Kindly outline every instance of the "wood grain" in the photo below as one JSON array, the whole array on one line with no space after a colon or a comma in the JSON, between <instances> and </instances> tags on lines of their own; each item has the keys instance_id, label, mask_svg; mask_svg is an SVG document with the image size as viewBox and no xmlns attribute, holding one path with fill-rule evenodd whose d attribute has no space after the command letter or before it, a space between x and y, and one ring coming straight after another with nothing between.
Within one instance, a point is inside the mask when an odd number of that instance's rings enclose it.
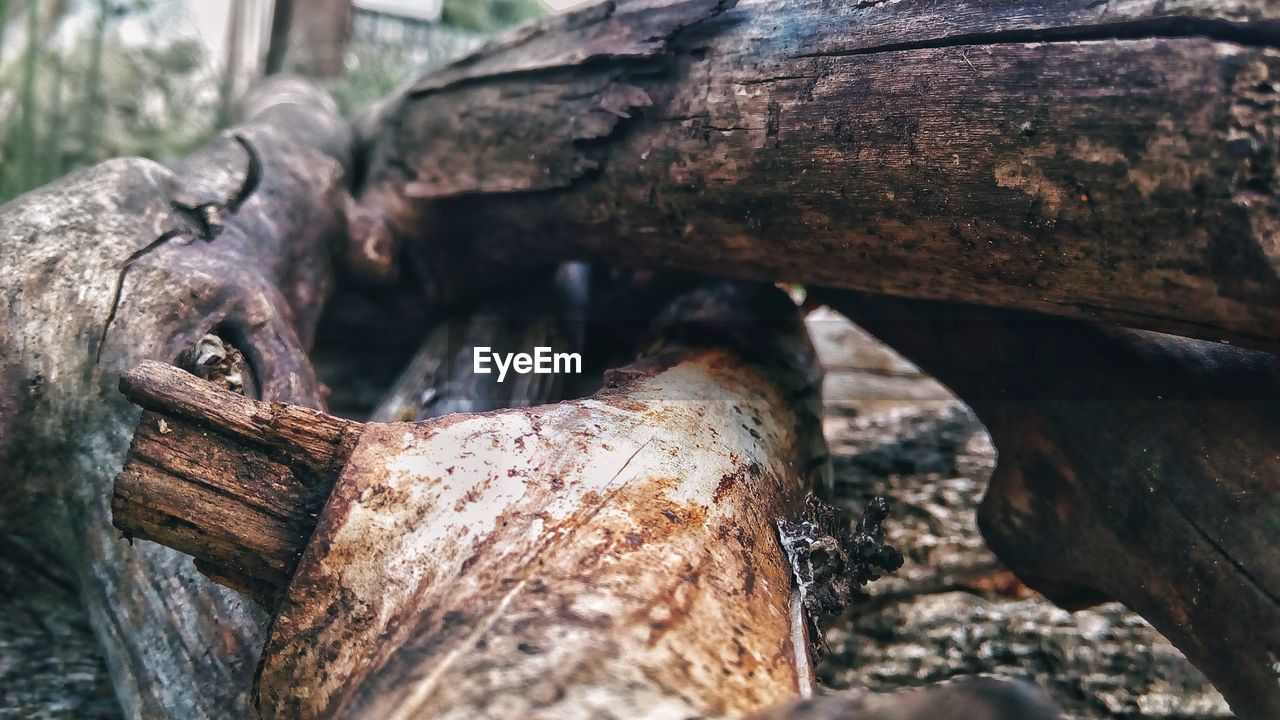
<instances>
[{"instance_id":1,"label":"wood grain","mask_svg":"<svg viewBox=\"0 0 1280 720\"><path fill-rule=\"evenodd\" d=\"M797 0L623 2L596 4L523 31L423 80L385 107L367 139L369 162L361 202L400 236L434 292L446 295L471 276L466 270L562 257L704 269L721 274L1017 308L1266 347L1274 343L1280 323L1276 169L1280 6L1266 1L1019 2L913 0L849 3Z\"/></svg>"},{"instance_id":2,"label":"wood grain","mask_svg":"<svg viewBox=\"0 0 1280 720\"><path fill-rule=\"evenodd\" d=\"M131 401L151 409L142 415L125 466L117 478L112 498L113 524L127 535L158 541L197 558L197 566L206 575L253 598L264 610L273 610L278 594L287 584L334 481L359 437L361 426L312 409L277 403L261 403L218 388L175 367L155 362L144 362L121 378L122 390Z\"/></svg>"}]
</instances>

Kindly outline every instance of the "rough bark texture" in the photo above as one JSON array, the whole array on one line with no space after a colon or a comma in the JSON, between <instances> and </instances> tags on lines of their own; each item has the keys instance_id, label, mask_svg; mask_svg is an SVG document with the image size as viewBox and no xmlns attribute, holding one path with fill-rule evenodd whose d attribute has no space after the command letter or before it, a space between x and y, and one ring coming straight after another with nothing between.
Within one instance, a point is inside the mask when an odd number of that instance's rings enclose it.
<instances>
[{"instance_id":1,"label":"rough bark texture","mask_svg":"<svg viewBox=\"0 0 1280 720\"><path fill-rule=\"evenodd\" d=\"M772 316L772 329L791 327L743 356L722 347L701 347L727 306L721 293L677 309L677 317L697 317L695 324L672 323L648 359L609 375L606 388L592 398L543 407L447 417L418 423L368 423L360 431L275 618L257 684L260 711L267 717L603 717L734 716L807 693L812 680L808 643L774 521L800 510L798 501L827 460L816 425L817 389L806 341L785 298L771 290L760 302L744 295L749 307ZM181 372L149 364L129 376L132 395L161 403L173 424L194 421L244 447L261 445L256 417L282 412L179 377ZM153 525L163 541L182 537L186 526ZM222 545L208 544L201 557L221 553ZM253 535L252 526L227 531Z\"/></svg>"},{"instance_id":2,"label":"rough bark texture","mask_svg":"<svg viewBox=\"0 0 1280 720\"><path fill-rule=\"evenodd\" d=\"M319 400L305 352L344 227L340 213L351 143L349 133L327 98L308 86L282 78L249 100L250 120L170 169L139 159L114 160L68 177L0 208L0 381L0 464L7 469L0 488L5 508L3 532L32 538L33 566L54 562L65 568L101 643L118 697L127 716L203 718L246 712L249 681L261 640L260 615L242 598L204 580L181 554L146 543L126 544L109 522L109 484L122 460L137 415L114 389L120 372L144 357L172 361L211 331L243 351L251 369L245 385L261 396L312 406Z\"/></svg>"},{"instance_id":3,"label":"rough bark texture","mask_svg":"<svg viewBox=\"0 0 1280 720\"><path fill-rule=\"evenodd\" d=\"M351 453L360 425L315 410L279 403L267 406L220 389L210 383L192 382L193 376L173 366L148 361L123 376L120 390L133 402L153 412L143 413L126 463L116 481L112 498L113 523L127 535L156 540L197 558L196 566L207 576L254 598L266 610L274 609L277 592L287 584L335 478Z\"/></svg>"},{"instance_id":4,"label":"rough bark texture","mask_svg":"<svg viewBox=\"0 0 1280 720\"><path fill-rule=\"evenodd\" d=\"M417 83L385 109L372 131L361 203L408 242L415 265L433 272L435 293L456 290L456 268L573 256L716 271L723 274L1014 307L1269 347L1280 326L1280 277L1277 273L1276 122L1280 6L1266 0L994 2L987 0L832 3L816 0L625 0L599 3L528 27Z\"/></svg>"},{"instance_id":5,"label":"rough bark texture","mask_svg":"<svg viewBox=\"0 0 1280 720\"><path fill-rule=\"evenodd\" d=\"M852 295L831 295L827 299L922 365L968 402L989 429L1001 457L978 517L990 547L1029 585L1065 607L1082 607L1109 599L1120 600L1149 620L1207 674L1242 719L1271 718L1280 713L1274 666L1280 651L1280 570L1274 548L1280 529L1280 483L1276 429L1280 424L1280 366L1274 356L1211 343L992 310Z\"/></svg>"}]
</instances>

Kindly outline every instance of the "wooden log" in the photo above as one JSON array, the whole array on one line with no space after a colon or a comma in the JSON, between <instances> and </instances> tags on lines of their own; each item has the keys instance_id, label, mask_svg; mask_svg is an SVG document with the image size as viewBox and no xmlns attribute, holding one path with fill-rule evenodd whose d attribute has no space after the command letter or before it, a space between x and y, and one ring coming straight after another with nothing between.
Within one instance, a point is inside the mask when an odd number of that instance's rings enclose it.
<instances>
[{"instance_id":1,"label":"wooden log","mask_svg":"<svg viewBox=\"0 0 1280 720\"><path fill-rule=\"evenodd\" d=\"M335 0L311 1L304 6L291 0L279 0L272 5L272 19L263 70L268 75L286 72L309 78L328 78L339 77L346 71L347 51L350 43L353 20L352 0Z\"/></svg>"},{"instance_id":2,"label":"wooden log","mask_svg":"<svg viewBox=\"0 0 1280 720\"><path fill-rule=\"evenodd\" d=\"M791 556L783 553L775 521L800 514L805 490L826 467L816 411L815 368L793 306L773 289L754 309L779 314L791 330L736 352L705 323L666 332L667 341L645 360L608 376L607 387L591 398L547 406L441 417L419 423L364 423L346 459L333 456L337 482L279 605L257 681L258 708L264 717L733 717L808 693L812 679L804 604L792 581ZM262 439L244 418L269 412L263 404L229 398L174 369L150 362L129 373L124 391L157 407L170 426L195 423L219 449L228 441L242 453L263 455ZM172 523L146 522L147 509L131 501L148 490L189 485L190 476L133 473L146 460L133 455L120 477L116 521L130 532L146 532L162 542L178 541L196 524L214 533L257 534L254 523L229 527L179 504L169 505ZM201 484L224 483L245 464L210 464ZM226 543L207 542L196 557L223 556ZM136 447L160 430L143 420ZM228 501L261 507L248 492Z\"/></svg>"},{"instance_id":3,"label":"wooden log","mask_svg":"<svg viewBox=\"0 0 1280 720\"><path fill-rule=\"evenodd\" d=\"M974 675L1031 680L1050 694L1067 716L1079 720L1105 720L1118 716L1188 720L1235 720L1224 699L1191 663L1151 626L1115 602L1067 613L1024 586L991 552L974 521L998 455L978 419L937 381L831 309L809 311L805 320L824 370L824 431L833 460L837 496L855 504L879 494L892 501L893 515L886 540L904 551L903 569L875 584L827 629L828 649L816 671L827 688L894 692L944 680Z\"/></svg>"},{"instance_id":4,"label":"wooden log","mask_svg":"<svg viewBox=\"0 0 1280 720\"><path fill-rule=\"evenodd\" d=\"M175 361L213 333L243 355L242 386L254 396L314 407L320 398L305 352L345 230L342 212L351 133L326 95L297 81L280 77L247 99L248 119L170 169L136 158L113 160L70 176L0 207L0 462L7 469L0 481L3 533L27 537L42 562L60 564L73 580L105 653L118 698L127 716L215 718L247 714L252 668L262 642L261 614L243 599L203 579L181 554L148 543L126 544L109 522L110 483L125 454L137 414L114 389L121 372L143 358Z\"/></svg>"},{"instance_id":5,"label":"wooden log","mask_svg":"<svg viewBox=\"0 0 1280 720\"><path fill-rule=\"evenodd\" d=\"M1275 663L1280 652L1280 561L1274 551L1280 533L1280 361L1274 355L1152 333L987 309L841 293L817 294L815 299L832 304L944 382L974 409L991 433L1000 457L978 515L983 535L997 555L1029 585L1064 607L1081 607L1108 599L1120 600L1152 623L1204 672L1243 720L1280 717L1280 691L1275 682Z\"/></svg>"},{"instance_id":6,"label":"wooden log","mask_svg":"<svg viewBox=\"0 0 1280 720\"><path fill-rule=\"evenodd\" d=\"M625 0L599 3L527 27L410 87L369 123L367 171L361 196L371 257L391 261L389 236L403 240L434 293L444 295L474 281L464 269L563 258L588 258L1025 309L1270 348L1280 328L1275 179L1280 142L1276 121L1280 7L1263 0L992 2L988 0L831 3L821 0Z\"/></svg>"},{"instance_id":7,"label":"wooden log","mask_svg":"<svg viewBox=\"0 0 1280 720\"><path fill-rule=\"evenodd\" d=\"M280 403L266 405L222 390L210 383L191 384L191 375L169 365L163 371L142 378L134 371L121 378L121 389L133 402L150 411L143 414L139 424L148 431L135 433L127 464L116 481L112 499L113 520L128 536L165 537L167 546L189 554L201 555L200 571L222 583L254 598L266 609L274 607L274 590L285 586L338 472L354 445L359 425L312 409ZM209 433L208 426L220 428L222 433ZM183 479L181 484L166 482L174 477Z\"/></svg>"}]
</instances>

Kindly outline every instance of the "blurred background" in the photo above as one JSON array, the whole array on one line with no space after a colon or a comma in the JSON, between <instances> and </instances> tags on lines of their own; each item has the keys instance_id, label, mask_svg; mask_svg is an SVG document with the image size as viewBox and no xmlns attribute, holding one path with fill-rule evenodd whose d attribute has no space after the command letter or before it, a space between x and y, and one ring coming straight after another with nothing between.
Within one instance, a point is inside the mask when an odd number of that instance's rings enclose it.
<instances>
[{"instance_id":1,"label":"blurred background","mask_svg":"<svg viewBox=\"0 0 1280 720\"><path fill-rule=\"evenodd\" d=\"M0 0L0 203L80 167L111 157L137 155L168 163L198 146L234 118L237 101L256 77L289 70L321 81L350 115L422 71L473 49L491 34L547 12L577 4L579 0Z\"/></svg>"}]
</instances>

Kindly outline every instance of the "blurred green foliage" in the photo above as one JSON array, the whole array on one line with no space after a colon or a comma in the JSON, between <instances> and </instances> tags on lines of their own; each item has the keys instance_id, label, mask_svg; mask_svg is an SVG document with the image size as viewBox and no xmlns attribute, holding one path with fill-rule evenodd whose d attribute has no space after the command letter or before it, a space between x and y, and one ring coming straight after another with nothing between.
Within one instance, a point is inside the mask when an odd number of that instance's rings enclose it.
<instances>
[{"instance_id":1,"label":"blurred green foliage","mask_svg":"<svg viewBox=\"0 0 1280 720\"><path fill-rule=\"evenodd\" d=\"M0 0L0 203L72 171L110 157L137 155L168 163L192 150L218 130L222 70L216 66L206 43L199 41L192 9L199 0ZM408 44L361 40L358 33L349 48L346 76L326 83L345 112L353 116L416 75L478 45L486 35L547 12L542 0L445 0L442 21L414 34Z\"/></svg>"},{"instance_id":2,"label":"blurred green foliage","mask_svg":"<svg viewBox=\"0 0 1280 720\"><path fill-rule=\"evenodd\" d=\"M114 24L142 19L141 29L157 26L173 13L148 0L44 3L8 0L9 31L0 36L0 202L59 177L69 171L113 156L140 155L168 163L203 142L214 130L216 94L208 83L215 73L208 65L203 45L188 34L161 43L121 42L112 33ZM11 32L19 19L23 20L23 33ZM156 23L145 22L147 14L157 14Z\"/></svg>"},{"instance_id":3,"label":"blurred green foliage","mask_svg":"<svg viewBox=\"0 0 1280 720\"><path fill-rule=\"evenodd\" d=\"M329 81L325 85L345 115L355 117L375 103L391 95L398 87L430 70L466 53L481 44L487 36L441 23L431 27L429 31L408 44L376 43L353 39L348 55L347 72L342 78Z\"/></svg>"},{"instance_id":4,"label":"blurred green foliage","mask_svg":"<svg viewBox=\"0 0 1280 720\"><path fill-rule=\"evenodd\" d=\"M480 33L491 33L531 19L546 13L547 7L539 0L444 0L442 23L461 30Z\"/></svg>"}]
</instances>

